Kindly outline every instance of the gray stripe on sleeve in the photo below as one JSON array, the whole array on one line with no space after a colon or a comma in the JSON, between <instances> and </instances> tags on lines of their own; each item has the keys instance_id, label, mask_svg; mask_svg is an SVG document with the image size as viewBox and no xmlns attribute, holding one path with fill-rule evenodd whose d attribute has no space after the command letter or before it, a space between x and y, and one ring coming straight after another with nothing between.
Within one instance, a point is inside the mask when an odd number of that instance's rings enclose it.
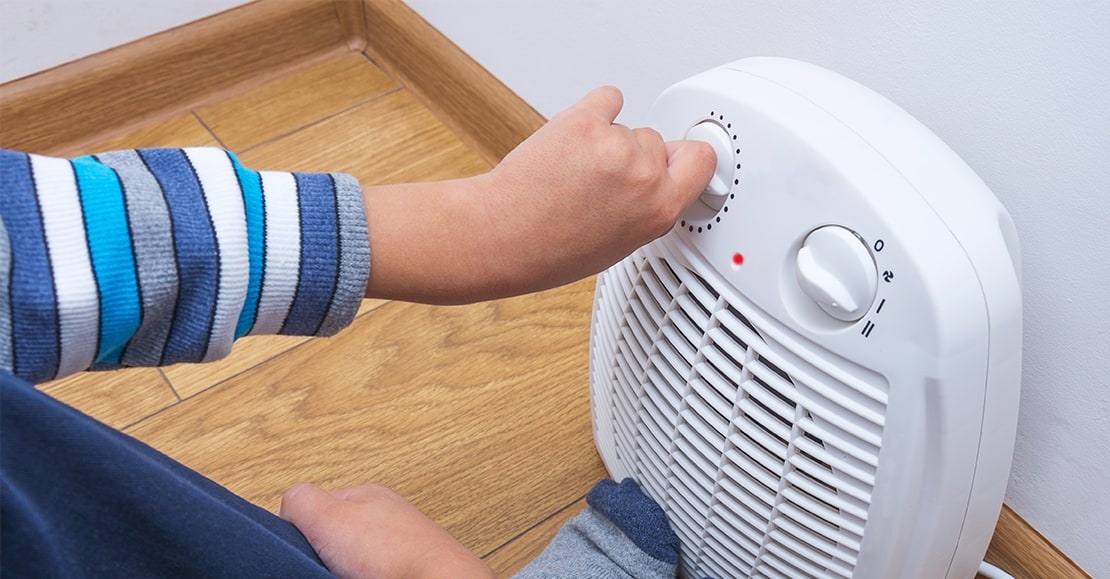
<instances>
[{"instance_id":1,"label":"gray stripe on sleeve","mask_svg":"<svg viewBox=\"0 0 1110 579\"><path fill-rule=\"evenodd\" d=\"M361 186L355 178L346 174L336 173L331 175L335 189L338 222L339 270L332 302L327 314L316 335L321 336L332 336L351 323L355 316L365 292L370 270L370 252L367 223Z\"/></svg>"},{"instance_id":2,"label":"gray stripe on sleeve","mask_svg":"<svg viewBox=\"0 0 1110 579\"><path fill-rule=\"evenodd\" d=\"M154 366L160 363L172 324L178 294L179 282L170 216L161 186L135 150L124 150L97 155L97 159L117 172L124 190L127 212L132 234L142 311L140 326L124 350L120 363L125 366Z\"/></svg>"}]
</instances>

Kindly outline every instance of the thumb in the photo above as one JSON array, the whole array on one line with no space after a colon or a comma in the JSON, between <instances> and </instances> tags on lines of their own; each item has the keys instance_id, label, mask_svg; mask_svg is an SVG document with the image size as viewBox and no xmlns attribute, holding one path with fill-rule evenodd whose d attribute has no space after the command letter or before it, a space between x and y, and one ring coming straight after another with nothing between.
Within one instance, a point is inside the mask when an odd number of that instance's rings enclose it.
<instances>
[{"instance_id":1,"label":"thumb","mask_svg":"<svg viewBox=\"0 0 1110 579\"><path fill-rule=\"evenodd\" d=\"M717 158L713 148L706 142L694 140L666 142L668 172L676 190L691 202L699 196L707 187L715 172L717 163Z\"/></svg>"}]
</instances>

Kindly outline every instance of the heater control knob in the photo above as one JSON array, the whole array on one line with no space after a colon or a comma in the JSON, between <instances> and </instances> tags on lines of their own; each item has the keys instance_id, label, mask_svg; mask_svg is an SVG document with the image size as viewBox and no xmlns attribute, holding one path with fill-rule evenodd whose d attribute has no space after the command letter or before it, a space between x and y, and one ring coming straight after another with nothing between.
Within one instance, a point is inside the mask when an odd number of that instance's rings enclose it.
<instances>
[{"instance_id":1,"label":"heater control knob","mask_svg":"<svg viewBox=\"0 0 1110 579\"><path fill-rule=\"evenodd\" d=\"M734 172L735 160L733 139L725 128L713 121L703 121L688 130L684 139L704 141L711 145L716 154L717 162L714 174L710 182L702 196L702 200L719 210L730 191Z\"/></svg>"},{"instance_id":2,"label":"heater control knob","mask_svg":"<svg viewBox=\"0 0 1110 579\"><path fill-rule=\"evenodd\" d=\"M877 272L875 262L870 250L858 235L843 226L828 225L816 229L807 236L796 256L795 265L798 282L804 294L818 304L829 315L841 321L857 321L870 309L877 290Z\"/></svg>"}]
</instances>

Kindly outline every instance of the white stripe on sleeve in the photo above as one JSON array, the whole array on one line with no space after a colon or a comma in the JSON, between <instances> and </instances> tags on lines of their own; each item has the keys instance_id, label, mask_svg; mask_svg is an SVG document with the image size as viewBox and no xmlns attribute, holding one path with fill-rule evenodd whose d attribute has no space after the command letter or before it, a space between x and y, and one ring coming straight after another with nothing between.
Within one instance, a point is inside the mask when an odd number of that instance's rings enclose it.
<instances>
[{"instance_id":1,"label":"white stripe on sleeve","mask_svg":"<svg viewBox=\"0 0 1110 579\"><path fill-rule=\"evenodd\" d=\"M265 248L260 300L255 323L250 333L254 335L261 334L275 334L280 331L286 319L296 293L300 272L300 220L296 181L291 173L260 171L264 196L265 225L264 230Z\"/></svg>"},{"instance_id":2,"label":"white stripe on sleeve","mask_svg":"<svg viewBox=\"0 0 1110 579\"><path fill-rule=\"evenodd\" d=\"M68 160L30 154L33 175L39 196L44 234L46 238L57 300L61 351L57 376L63 376L87 369L94 362L99 336L99 299L89 251L81 204L74 169Z\"/></svg>"},{"instance_id":3,"label":"white stripe on sleeve","mask_svg":"<svg viewBox=\"0 0 1110 579\"><path fill-rule=\"evenodd\" d=\"M230 352L235 335L236 326L245 301L249 279L249 255L244 200L237 176L227 153L221 149L211 148L189 148L183 150L195 170L203 191L215 234L219 255L219 267L218 288L213 321L210 331L208 346L202 361L207 362L222 358Z\"/></svg>"}]
</instances>

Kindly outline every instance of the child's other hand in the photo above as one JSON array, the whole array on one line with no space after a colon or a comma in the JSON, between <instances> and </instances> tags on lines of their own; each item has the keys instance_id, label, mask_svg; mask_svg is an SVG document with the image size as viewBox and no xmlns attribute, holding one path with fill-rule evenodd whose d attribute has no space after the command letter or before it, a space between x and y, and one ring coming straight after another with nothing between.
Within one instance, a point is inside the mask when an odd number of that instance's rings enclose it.
<instances>
[{"instance_id":1,"label":"child's other hand","mask_svg":"<svg viewBox=\"0 0 1110 579\"><path fill-rule=\"evenodd\" d=\"M412 579L449 577L486 579L495 577L490 568L441 528L398 494L381 485L364 485L329 492L310 484L299 484L288 490L282 499L279 515L294 524L304 535L331 572L341 578L381 578Z\"/></svg>"}]
</instances>

